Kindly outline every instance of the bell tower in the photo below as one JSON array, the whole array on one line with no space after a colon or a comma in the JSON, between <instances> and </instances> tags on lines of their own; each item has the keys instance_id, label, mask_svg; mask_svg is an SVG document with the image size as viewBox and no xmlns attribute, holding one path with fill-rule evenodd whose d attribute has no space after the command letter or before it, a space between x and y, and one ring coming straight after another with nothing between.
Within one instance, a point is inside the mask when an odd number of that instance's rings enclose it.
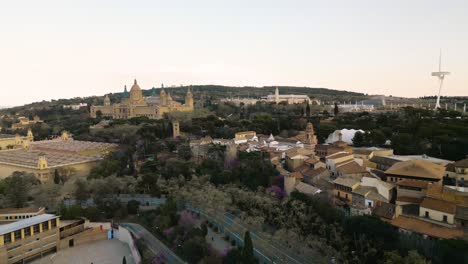
<instances>
[{"instance_id":1,"label":"bell tower","mask_svg":"<svg viewBox=\"0 0 468 264\"><path fill-rule=\"evenodd\" d=\"M194 104L193 95L191 87L189 87L187 91L186 98L185 97L185 102L186 106L190 108L192 111L194 108Z\"/></svg>"},{"instance_id":2,"label":"bell tower","mask_svg":"<svg viewBox=\"0 0 468 264\"><path fill-rule=\"evenodd\" d=\"M39 170L47 169L48 167L47 159L46 158L46 154L42 152L40 153L39 153L37 166Z\"/></svg>"},{"instance_id":3,"label":"bell tower","mask_svg":"<svg viewBox=\"0 0 468 264\"><path fill-rule=\"evenodd\" d=\"M178 121L174 121L172 122L173 134L173 138L176 138L180 136L180 125Z\"/></svg>"}]
</instances>

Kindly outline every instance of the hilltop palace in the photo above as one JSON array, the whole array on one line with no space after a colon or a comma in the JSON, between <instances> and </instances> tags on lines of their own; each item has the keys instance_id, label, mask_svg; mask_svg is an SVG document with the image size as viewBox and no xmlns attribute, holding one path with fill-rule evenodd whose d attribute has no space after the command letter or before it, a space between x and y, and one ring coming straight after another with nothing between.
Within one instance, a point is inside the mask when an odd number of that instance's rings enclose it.
<instances>
[{"instance_id":1,"label":"hilltop palace","mask_svg":"<svg viewBox=\"0 0 468 264\"><path fill-rule=\"evenodd\" d=\"M96 118L98 111L104 116L111 117L117 119L125 119L144 116L154 119L158 119L163 117L164 113L179 112L191 112L194 108L193 94L190 88L188 90L185 99L185 104L180 103L173 100L169 92L167 93L162 89L159 96L144 97L141 89L135 80L130 92L129 97L127 97L128 92L124 92L124 95L120 103L111 104L110 98L106 95L103 106L91 106L90 113L91 117Z\"/></svg>"}]
</instances>

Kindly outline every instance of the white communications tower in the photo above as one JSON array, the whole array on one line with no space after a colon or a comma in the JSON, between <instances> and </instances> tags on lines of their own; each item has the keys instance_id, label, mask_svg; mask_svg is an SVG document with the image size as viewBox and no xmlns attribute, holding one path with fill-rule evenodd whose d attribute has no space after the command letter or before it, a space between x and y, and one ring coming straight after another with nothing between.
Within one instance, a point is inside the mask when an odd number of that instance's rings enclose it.
<instances>
[{"instance_id":1,"label":"white communications tower","mask_svg":"<svg viewBox=\"0 0 468 264\"><path fill-rule=\"evenodd\" d=\"M439 78L440 83L439 90L436 102L435 109L441 108L440 107L440 96L442 88L444 77L445 79L445 76L450 74L450 72L443 72L441 69L442 52L440 50L439 63L439 71L435 72L432 72L432 76L435 76Z\"/></svg>"}]
</instances>

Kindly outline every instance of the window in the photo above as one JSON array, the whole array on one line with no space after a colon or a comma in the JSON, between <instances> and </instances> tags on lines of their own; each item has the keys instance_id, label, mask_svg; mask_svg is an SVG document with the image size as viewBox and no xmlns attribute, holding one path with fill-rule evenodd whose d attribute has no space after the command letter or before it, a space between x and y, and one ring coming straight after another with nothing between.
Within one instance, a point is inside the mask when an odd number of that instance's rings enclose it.
<instances>
[{"instance_id":1,"label":"window","mask_svg":"<svg viewBox=\"0 0 468 264\"><path fill-rule=\"evenodd\" d=\"M341 195L340 191L337 192L339 198Z\"/></svg>"},{"instance_id":2,"label":"window","mask_svg":"<svg viewBox=\"0 0 468 264\"><path fill-rule=\"evenodd\" d=\"M345 198L348 199L348 194L345 194Z\"/></svg>"},{"instance_id":3,"label":"window","mask_svg":"<svg viewBox=\"0 0 468 264\"><path fill-rule=\"evenodd\" d=\"M21 239L21 230L17 230L13 232L15 233L14 234L15 240L17 240Z\"/></svg>"},{"instance_id":4,"label":"window","mask_svg":"<svg viewBox=\"0 0 468 264\"><path fill-rule=\"evenodd\" d=\"M40 231L39 224L37 224L33 226L33 229L34 233L39 233Z\"/></svg>"},{"instance_id":5,"label":"window","mask_svg":"<svg viewBox=\"0 0 468 264\"><path fill-rule=\"evenodd\" d=\"M371 202L368 202L368 206L371 207L372 206Z\"/></svg>"},{"instance_id":6,"label":"window","mask_svg":"<svg viewBox=\"0 0 468 264\"><path fill-rule=\"evenodd\" d=\"M49 230L49 227L48 222L44 222L43 221L42 226L43 231L45 231Z\"/></svg>"},{"instance_id":7,"label":"window","mask_svg":"<svg viewBox=\"0 0 468 264\"><path fill-rule=\"evenodd\" d=\"M428 218L429 218L429 212L427 211L425 211L425 217Z\"/></svg>"},{"instance_id":8,"label":"window","mask_svg":"<svg viewBox=\"0 0 468 264\"><path fill-rule=\"evenodd\" d=\"M28 228L24 228L24 233L25 237L28 236L32 235L31 234L31 230L30 227L26 227Z\"/></svg>"},{"instance_id":9,"label":"window","mask_svg":"<svg viewBox=\"0 0 468 264\"><path fill-rule=\"evenodd\" d=\"M53 228L57 226L57 219L52 219L51 222L51 227Z\"/></svg>"},{"instance_id":10,"label":"window","mask_svg":"<svg viewBox=\"0 0 468 264\"><path fill-rule=\"evenodd\" d=\"M11 233L6 233L8 234L4 234L4 243L6 244L11 243Z\"/></svg>"},{"instance_id":11,"label":"window","mask_svg":"<svg viewBox=\"0 0 468 264\"><path fill-rule=\"evenodd\" d=\"M448 222L448 220L447 215L443 215L443 220L444 222Z\"/></svg>"}]
</instances>

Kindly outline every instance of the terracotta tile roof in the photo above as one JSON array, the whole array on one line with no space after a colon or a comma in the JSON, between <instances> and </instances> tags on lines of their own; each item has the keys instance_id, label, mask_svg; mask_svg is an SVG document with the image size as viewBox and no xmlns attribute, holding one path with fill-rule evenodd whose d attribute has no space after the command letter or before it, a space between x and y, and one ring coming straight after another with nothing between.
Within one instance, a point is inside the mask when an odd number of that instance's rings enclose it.
<instances>
[{"instance_id":1,"label":"terracotta tile roof","mask_svg":"<svg viewBox=\"0 0 468 264\"><path fill-rule=\"evenodd\" d=\"M291 176L295 177L297 179L302 179L305 177L301 174L303 173L297 172L293 172L292 174L291 172Z\"/></svg>"},{"instance_id":2,"label":"terracotta tile roof","mask_svg":"<svg viewBox=\"0 0 468 264\"><path fill-rule=\"evenodd\" d=\"M341 165L337 167L337 171L342 173L345 174L350 174L363 173L367 172L366 168L360 165L354 161L351 161L351 162Z\"/></svg>"},{"instance_id":3,"label":"terracotta tile roof","mask_svg":"<svg viewBox=\"0 0 468 264\"><path fill-rule=\"evenodd\" d=\"M460 160L454 163L453 163L455 167L468 168L468 158L466 158L461 160Z\"/></svg>"},{"instance_id":4,"label":"terracotta tile roof","mask_svg":"<svg viewBox=\"0 0 468 264\"><path fill-rule=\"evenodd\" d=\"M451 189L439 184L429 184L426 192L426 196L432 198L449 202L460 206L464 206L468 207L468 194L466 193L462 193Z\"/></svg>"},{"instance_id":5,"label":"terracotta tile roof","mask_svg":"<svg viewBox=\"0 0 468 264\"><path fill-rule=\"evenodd\" d=\"M311 177L312 178L322 174L328 171L326 168L320 167L321 168L313 169L309 169L303 172L303 175L307 177Z\"/></svg>"},{"instance_id":6,"label":"terracotta tile roof","mask_svg":"<svg viewBox=\"0 0 468 264\"><path fill-rule=\"evenodd\" d=\"M397 201L402 202L418 204L422 204L421 203L423 200L423 198L410 197L404 196L399 196L398 198L397 196Z\"/></svg>"},{"instance_id":7,"label":"terracotta tile roof","mask_svg":"<svg viewBox=\"0 0 468 264\"><path fill-rule=\"evenodd\" d=\"M352 156L354 155L346 152L339 152L326 156L327 159L336 159L348 156Z\"/></svg>"},{"instance_id":8,"label":"terracotta tile roof","mask_svg":"<svg viewBox=\"0 0 468 264\"><path fill-rule=\"evenodd\" d=\"M445 172L445 167L428 161L422 160L409 160L405 161L399 162L393 165L389 169L385 171L385 174L390 175L397 175L413 177L424 178L436 179L441 180Z\"/></svg>"},{"instance_id":9,"label":"terracotta tile roof","mask_svg":"<svg viewBox=\"0 0 468 264\"><path fill-rule=\"evenodd\" d=\"M434 210L451 214L455 214L456 210L456 205L452 203L440 200L429 198L424 198L423 202L421 203L420 207L422 207Z\"/></svg>"},{"instance_id":10,"label":"terracotta tile roof","mask_svg":"<svg viewBox=\"0 0 468 264\"><path fill-rule=\"evenodd\" d=\"M319 162L321 162L319 161L321 160L316 157L313 157L309 158L303 161L306 163L311 164L315 164Z\"/></svg>"},{"instance_id":11,"label":"terracotta tile roof","mask_svg":"<svg viewBox=\"0 0 468 264\"><path fill-rule=\"evenodd\" d=\"M403 186L414 187L423 189L427 189L428 187L428 183L427 181L409 180L402 180L395 183L399 186Z\"/></svg>"},{"instance_id":12,"label":"terracotta tile roof","mask_svg":"<svg viewBox=\"0 0 468 264\"><path fill-rule=\"evenodd\" d=\"M414 218L404 216L400 216L390 221L389 222L393 225L400 228L414 232L427 235L432 237L443 238L448 239L458 237L462 237L464 234L463 230L445 227L428 222Z\"/></svg>"},{"instance_id":13,"label":"terracotta tile roof","mask_svg":"<svg viewBox=\"0 0 468 264\"><path fill-rule=\"evenodd\" d=\"M458 206L457 205L456 215L455 213L455 218L464 220L468 220L468 207Z\"/></svg>"},{"instance_id":14,"label":"terracotta tile roof","mask_svg":"<svg viewBox=\"0 0 468 264\"><path fill-rule=\"evenodd\" d=\"M292 171L296 172L300 172L302 173L310 169L312 169L307 165L304 164L299 166Z\"/></svg>"},{"instance_id":15,"label":"terracotta tile roof","mask_svg":"<svg viewBox=\"0 0 468 264\"><path fill-rule=\"evenodd\" d=\"M333 183L341 185L352 188L354 186L357 184L361 183L360 182L359 180L352 178L354 177L349 177L341 176L343 177L339 177L333 181Z\"/></svg>"}]
</instances>

